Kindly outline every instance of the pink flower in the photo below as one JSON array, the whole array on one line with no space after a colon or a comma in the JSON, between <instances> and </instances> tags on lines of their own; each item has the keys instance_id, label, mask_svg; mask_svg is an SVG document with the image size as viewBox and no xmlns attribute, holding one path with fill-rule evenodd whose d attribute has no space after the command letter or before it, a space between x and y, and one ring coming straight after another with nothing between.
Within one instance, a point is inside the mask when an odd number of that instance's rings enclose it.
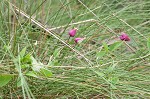
<instances>
[{"instance_id":1,"label":"pink flower","mask_svg":"<svg viewBox=\"0 0 150 99\"><path fill-rule=\"evenodd\" d=\"M129 36L125 33L124 34L123 32L119 38L123 41L130 41L130 40Z\"/></svg>"},{"instance_id":2,"label":"pink flower","mask_svg":"<svg viewBox=\"0 0 150 99\"><path fill-rule=\"evenodd\" d=\"M86 38L75 38L74 42L75 41L77 43L83 42L82 41Z\"/></svg>"},{"instance_id":3,"label":"pink flower","mask_svg":"<svg viewBox=\"0 0 150 99\"><path fill-rule=\"evenodd\" d=\"M69 31L69 33L70 37L74 37L77 31L77 29L73 29Z\"/></svg>"}]
</instances>

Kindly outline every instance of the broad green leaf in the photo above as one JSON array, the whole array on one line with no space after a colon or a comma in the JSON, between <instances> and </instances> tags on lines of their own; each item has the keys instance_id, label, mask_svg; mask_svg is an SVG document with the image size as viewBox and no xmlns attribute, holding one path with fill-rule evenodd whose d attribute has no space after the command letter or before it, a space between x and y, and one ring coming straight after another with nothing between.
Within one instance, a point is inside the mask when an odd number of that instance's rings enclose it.
<instances>
[{"instance_id":1,"label":"broad green leaf","mask_svg":"<svg viewBox=\"0 0 150 99\"><path fill-rule=\"evenodd\" d=\"M28 76L29 76L37 78L37 75L32 71L30 71L25 74Z\"/></svg>"},{"instance_id":2,"label":"broad green leaf","mask_svg":"<svg viewBox=\"0 0 150 99\"><path fill-rule=\"evenodd\" d=\"M13 76L11 75L0 75L0 87L2 87L9 83Z\"/></svg>"},{"instance_id":3,"label":"broad green leaf","mask_svg":"<svg viewBox=\"0 0 150 99\"><path fill-rule=\"evenodd\" d=\"M21 60L21 63L24 64L28 64L28 65L32 63L32 60L30 54L25 55Z\"/></svg>"},{"instance_id":4,"label":"broad green leaf","mask_svg":"<svg viewBox=\"0 0 150 99\"><path fill-rule=\"evenodd\" d=\"M21 68L24 69L31 67L29 64L25 64L21 65Z\"/></svg>"},{"instance_id":5,"label":"broad green leaf","mask_svg":"<svg viewBox=\"0 0 150 99\"><path fill-rule=\"evenodd\" d=\"M40 70L43 75L47 77L51 77L52 76L52 72L50 70L43 68L40 69Z\"/></svg>"},{"instance_id":6,"label":"broad green leaf","mask_svg":"<svg viewBox=\"0 0 150 99\"><path fill-rule=\"evenodd\" d=\"M32 67L33 71L38 72L40 72L40 69L43 68L43 63L39 62L38 62L33 58L35 57L31 57L32 61Z\"/></svg>"},{"instance_id":7,"label":"broad green leaf","mask_svg":"<svg viewBox=\"0 0 150 99\"><path fill-rule=\"evenodd\" d=\"M115 43L109 46L109 50L112 51L114 51L118 48L124 43L122 42L115 42Z\"/></svg>"},{"instance_id":8,"label":"broad green leaf","mask_svg":"<svg viewBox=\"0 0 150 99\"><path fill-rule=\"evenodd\" d=\"M24 56L26 51L26 47L24 48L23 48L19 54L22 59L23 57Z\"/></svg>"},{"instance_id":9,"label":"broad green leaf","mask_svg":"<svg viewBox=\"0 0 150 99\"><path fill-rule=\"evenodd\" d=\"M24 64L20 66L22 67L20 68L24 69L27 68L28 65Z\"/></svg>"},{"instance_id":10,"label":"broad green leaf","mask_svg":"<svg viewBox=\"0 0 150 99\"><path fill-rule=\"evenodd\" d=\"M106 53L106 51L101 51L97 53L97 57L99 58L103 57Z\"/></svg>"},{"instance_id":11,"label":"broad green leaf","mask_svg":"<svg viewBox=\"0 0 150 99\"><path fill-rule=\"evenodd\" d=\"M32 64L38 64L38 63L34 57L32 56L31 55Z\"/></svg>"}]
</instances>

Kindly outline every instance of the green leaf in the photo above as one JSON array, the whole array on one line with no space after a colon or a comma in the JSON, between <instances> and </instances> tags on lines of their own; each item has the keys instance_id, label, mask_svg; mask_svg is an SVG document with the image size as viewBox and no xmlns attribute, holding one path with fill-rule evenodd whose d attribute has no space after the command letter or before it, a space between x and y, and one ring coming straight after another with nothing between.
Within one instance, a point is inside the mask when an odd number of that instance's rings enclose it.
<instances>
[{"instance_id":1,"label":"green leaf","mask_svg":"<svg viewBox=\"0 0 150 99\"><path fill-rule=\"evenodd\" d=\"M9 83L13 76L11 75L0 75L0 87L2 87Z\"/></svg>"},{"instance_id":2,"label":"green leaf","mask_svg":"<svg viewBox=\"0 0 150 99\"><path fill-rule=\"evenodd\" d=\"M50 70L43 68L41 68L40 71L43 75L47 77L51 77L52 76L52 72Z\"/></svg>"},{"instance_id":3,"label":"green leaf","mask_svg":"<svg viewBox=\"0 0 150 99\"><path fill-rule=\"evenodd\" d=\"M26 51L26 47L24 48L23 48L19 54L22 59L23 57L24 56Z\"/></svg>"},{"instance_id":4,"label":"green leaf","mask_svg":"<svg viewBox=\"0 0 150 99\"><path fill-rule=\"evenodd\" d=\"M28 54L22 58L21 61L23 63L31 64L32 62L32 60L30 54Z\"/></svg>"},{"instance_id":5,"label":"green leaf","mask_svg":"<svg viewBox=\"0 0 150 99\"><path fill-rule=\"evenodd\" d=\"M25 69L30 67L30 65L28 64L24 64L20 66L22 67L20 68Z\"/></svg>"},{"instance_id":6,"label":"green leaf","mask_svg":"<svg viewBox=\"0 0 150 99\"><path fill-rule=\"evenodd\" d=\"M119 78L117 77L112 77L111 82L111 83L116 84L119 82Z\"/></svg>"},{"instance_id":7,"label":"green leaf","mask_svg":"<svg viewBox=\"0 0 150 99\"><path fill-rule=\"evenodd\" d=\"M147 42L148 51L150 52L150 37Z\"/></svg>"},{"instance_id":8,"label":"green leaf","mask_svg":"<svg viewBox=\"0 0 150 99\"><path fill-rule=\"evenodd\" d=\"M109 46L109 50L112 51L114 51L118 48L124 43L122 42L115 42L115 43Z\"/></svg>"},{"instance_id":9,"label":"green leaf","mask_svg":"<svg viewBox=\"0 0 150 99\"><path fill-rule=\"evenodd\" d=\"M101 51L97 53L97 57L99 58L102 58L106 53L106 51Z\"/></svg>"},{"instance_id":10,"label":"green leaf","mask_svg":"<svg viewBox=\"0 0 150 99\"><path fill-rule=\"evenodd\" d=\"M103 46L106 52L110 51L109 50L109 49L108 45L104 42L103 41Z\"/></svg>"},{"instance_id":11,"label":"green leaf","mask_svg":"<svg viewBox=\"0 0 150 99\"><path fill-rule=\"evenodd\" d=\"M32 56L31 55L32 64L35 65L33 64L38 64L38 63L34 57Z\"/></svg>"},{"instance_id":12,"label":"green leaf","mask_svg":"<svg viewBox=\"0 0 150 99\"><path fill-rule=\"evenodd\" d=\"M25 74L28 76L29 76L33 77L38 78L36 74L32 71L30 71Z\"/></svg>"}]
</instances>

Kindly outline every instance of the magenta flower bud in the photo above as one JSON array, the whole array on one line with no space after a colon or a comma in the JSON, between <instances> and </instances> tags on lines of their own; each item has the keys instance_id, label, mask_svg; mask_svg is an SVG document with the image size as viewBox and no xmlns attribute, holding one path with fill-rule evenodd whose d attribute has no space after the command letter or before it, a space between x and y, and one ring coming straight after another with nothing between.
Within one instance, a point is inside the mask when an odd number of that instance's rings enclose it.
<instances>
[{"instance_id":1,"label":"magenta flower bud","mask_svg":"<svg viewBox=\"0 0 150 99\"><path fill-rule=\"evenodd\" d=\"M129 36L125 33L122 33L119 38L121 39L119 40L126 41L130 41L130 40Z\"/></svg>"},{"instance_id":2,"label":"magenta flower bud","mask_svg":"<svg viewBox=\"0 0 150 99\"><path fill-rule=\"evenodd\" d=\"M74 37L77 31L77 29L73 29L69 31L69 33L70 37Z\"/></svg>"},{"instance_id":3,"label":"magenta flower bud","mask_svg":"<svg viewBox=\"0 0 150 99\"><path fill-rule=\"evenodd\" d=\"M77 43L83 42L82 41L86 38L75 38L74 42L75 41Z\"/></svg>"}]
</instances>

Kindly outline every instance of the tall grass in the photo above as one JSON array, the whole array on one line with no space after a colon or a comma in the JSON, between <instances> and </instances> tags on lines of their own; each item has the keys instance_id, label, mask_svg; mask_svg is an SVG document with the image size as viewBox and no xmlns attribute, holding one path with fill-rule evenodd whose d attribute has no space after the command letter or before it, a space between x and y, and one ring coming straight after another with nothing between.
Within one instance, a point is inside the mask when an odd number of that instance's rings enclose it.
<instances>
[{"instance_id":1,"label":"tall grass","mask_svg":"<svg viewBox=\"0 0 150 99\"><path fill-rule=\"evenodd\" d=\"M42 99L49 98L59 98L63 99L70 98L76 98L99 99L103 98L110 99L108 98L117 99L131 99L129 98L138 99L146 99L150 98L150 67L150 39L149 21L150 1L148 0L0 0L0 46L0 84L6 83L4 87L0 85L0 97L3 98L44 98ZM122 41L118 39L122 32L124 32L129 35L131 41ZM77 34L73 37L69 38L68 31L74 28L78 28ZM82 42L76 44L73 39L77 37L87 38ZM7 77L11 77L10 81Z\"/></svg>"}]
</instances>

